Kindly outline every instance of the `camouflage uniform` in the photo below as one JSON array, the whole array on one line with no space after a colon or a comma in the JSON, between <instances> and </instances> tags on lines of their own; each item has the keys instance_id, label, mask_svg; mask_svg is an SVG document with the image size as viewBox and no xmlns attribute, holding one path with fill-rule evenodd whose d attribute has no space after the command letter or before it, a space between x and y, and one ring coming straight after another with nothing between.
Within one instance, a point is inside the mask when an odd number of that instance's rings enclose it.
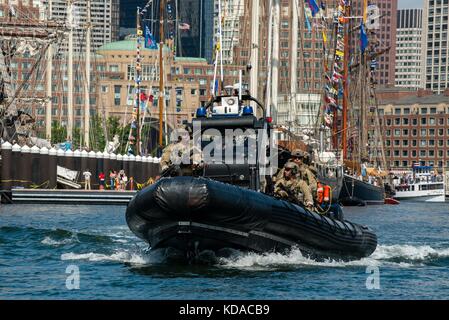
<instances>
[{"instance_id":1,"label":"camouflage uniform","mask_svg":"<svg viewBox=\"0 0 449 320\"><path fill-rule=\"evenodd\" d=\"M276 179L276 183L274 187L274 195L280 198L294 202L298 203L302 203L308 207L313 206L313 197L309 187L305 182L296 178L297 170L298 166L292 162L288 162L278 175ZM283 176L286 168L293 169L292 176L289 180Z\"/></svg>"},{"instance_id":2,"label":"camouflage uniform","mask_svg":"<svg viewBox=\"0 0 449 320\"><path fill-rule=\"evenodd\" d=\"M161 157L160 165L162 171L166 170L173 165L177 166L181 171L182 175L192 175L193 171L192 165L199 166L202 162L201 150L190 146L190 142L186 143L182 141L170 144L165 148Z\"/></svg>"},{"instance_id":3,"label":"camouflage uniform","mask_svg":"<svg viewBox=\"0 0 449 320\"><path fill-rule=\"evenodd\" d=\"M316 194L317 190L317 184L318 184L317 180L315 176L307 165L303 164L304 165L299 166L298 174L298 178L306 183L309 187L313 194Z\"/></svg>"}]
</instances>

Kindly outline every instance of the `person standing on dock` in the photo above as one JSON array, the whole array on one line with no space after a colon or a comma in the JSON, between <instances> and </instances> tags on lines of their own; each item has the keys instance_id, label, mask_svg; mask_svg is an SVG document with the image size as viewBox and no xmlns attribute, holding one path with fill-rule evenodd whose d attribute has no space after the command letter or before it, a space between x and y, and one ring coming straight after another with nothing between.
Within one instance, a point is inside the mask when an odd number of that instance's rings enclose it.
<instances>
[{"instance_id":1,"label":"person standing on dock","mask_svg":"<svg viewBox=\"0 0 449 320\"><path fill-rule=\"evenodd\" d=\"M128 178L126 174L124 172L123 175L121 178L122 191L126 191L127 186L128 182Z\"/></svg>"},{"instance_id":2,"label":"person standing on dock","mask_svg":"<svg viewBox=\"0 0 449 320\"><path fill-rule=\"evenodd\" d=\"M112 170L110 170L110 175L109 173L110 181L110 186L111 190L114 190L115 188L115 184L116 172Z\"/></svg>"},{"instance_id":3,"label":"person standing on dock","mask_svg":"<svg viewBox=\"0 0 449 320\"><path fill-rule=\"evenodd\" d=\"M91 175L92 175L90 171L88 170L90 169L86 169L83 173L83 174L85 181L85 190L91 190Z\"/></svg>"},{"instance_id":4,"label":"person standing on dock","mask_svg":"<svg viewBox=\"0 0 449 320\"><path fill-rule=\"evenodd\" d=\"M105 188L105 175L102 171L99 175L99 188L100 190L104 190Z\"/></svg>"}]
</instances>

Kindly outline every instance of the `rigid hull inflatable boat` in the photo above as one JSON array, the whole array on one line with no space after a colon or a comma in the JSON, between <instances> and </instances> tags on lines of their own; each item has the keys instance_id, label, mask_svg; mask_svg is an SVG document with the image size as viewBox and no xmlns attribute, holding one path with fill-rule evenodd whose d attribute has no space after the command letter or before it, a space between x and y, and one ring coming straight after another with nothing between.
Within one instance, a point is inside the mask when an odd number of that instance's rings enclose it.
<instances>
[{"instance_id":1,"label":"rigid hull inflatable boat","mask_svg":"<svg viewBox=\"0 0 449 320\"><path fill-rule=\"evenodd\" d=\"M186 177L163 178L155 184L146 188L135 196L129 204L126 213L126 219L129 227L137 236L149 243L152 249L171 248L178 250L188 257L197 255L204 251L210 250L216 253L223 249L229 248L247 251L262 252L276 251L281 252L296 246L304 254L314 257L345 259L356 259L371 255L377 247L377 237L369 228L344 221L335 220L308 211L301 207L285 201L275 199L265 194L204 178Z\"/></svg>"},{"instance_id":2,"label":"rigid hull inflatable boat","mask_svg":"<svg viewBox=\"0 0 449 320\"><path fill-rule=\"evenodd\" d=\"M282 168L282 163L273 166L273 159L280 159L278 150L272 147L275 141L271 121L262 105L249 95L237 96L231 95L216 97L207 105L198 109L196 118L192 120L193 137L200 137L198 144L204 164L202 173L165 177L168 170L160 174L164 177L141 191L130 201L126 213L127 224L136 235L149 243L152 250L161 249L179 253L190 261L192 257L200 257L206 252L220 256L229 249L257 252L280 252L296 247L308 256L342 259L356 259L368 256L377 248L377 237L370 229L343 220L340 206L332 201L322 208L323 215L310 212L298 205L274 197L273 189L272 170ZM238 142L243 145L241 151L232 153L235 157L242 156L244 162L230 161L219 150L238 150ZM261 110L263 117L257 118L248 103L255 103ZM268 172L264 170L264 157L269 157L271 166ZM343 175L336 173L333 179L340 181ZM214 159L208 158L208 152L213 149ZM268 141L270 146L261 143L250 143L256 141ZM323 173L330 171L323 167ZM240 106L247 100L246 106Z\"/></svg>"}]
</instances>

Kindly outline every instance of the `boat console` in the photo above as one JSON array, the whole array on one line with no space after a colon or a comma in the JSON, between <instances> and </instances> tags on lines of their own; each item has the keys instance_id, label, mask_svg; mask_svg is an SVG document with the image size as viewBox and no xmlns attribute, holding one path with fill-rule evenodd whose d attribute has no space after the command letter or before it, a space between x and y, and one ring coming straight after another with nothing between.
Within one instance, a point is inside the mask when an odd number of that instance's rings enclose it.
<instances>
[{"instance_id":1,"label":"boat console","mask_svg":"<svg viewBox=\"0 0 449 320\"><path fill-rule=\"evenodd\" d=\"M255 190L260 189L259 169L261 150L260 143L263 139L262 135L266 134L266 138L270 139L271 119L264 116L258 118L257 113L265 115L265 109L262 104L248 94L241 95L229 93L229 94L215 97L207 104L197 109L196 118L192 120L193 135L196 145L200 145L204 162L203 177ZM257 106L256 113L250 103ZM264 148L264 152L267 153L268 148Z\"/></svg>"}]
</instances>

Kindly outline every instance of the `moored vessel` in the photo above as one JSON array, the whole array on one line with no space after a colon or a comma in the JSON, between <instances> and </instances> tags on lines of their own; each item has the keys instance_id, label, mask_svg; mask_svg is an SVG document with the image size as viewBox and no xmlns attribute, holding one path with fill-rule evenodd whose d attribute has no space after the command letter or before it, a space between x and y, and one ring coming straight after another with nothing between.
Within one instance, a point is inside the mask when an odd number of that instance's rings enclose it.
<instances>
[{"instance_id":1,"label":"moored vessel","mask_svg":"<svg viewBox=\"0 0 449 320\"><path fill-rule=\"evenodd\" d=\"M436 172L433 167L427 166L413 166L412 170L410 173L402 175L402 177L395 176L393 183L396 193L395 198L399 200L434 202L445 202L445 186L444 177Z\"/></svg>"}]
</instances>

